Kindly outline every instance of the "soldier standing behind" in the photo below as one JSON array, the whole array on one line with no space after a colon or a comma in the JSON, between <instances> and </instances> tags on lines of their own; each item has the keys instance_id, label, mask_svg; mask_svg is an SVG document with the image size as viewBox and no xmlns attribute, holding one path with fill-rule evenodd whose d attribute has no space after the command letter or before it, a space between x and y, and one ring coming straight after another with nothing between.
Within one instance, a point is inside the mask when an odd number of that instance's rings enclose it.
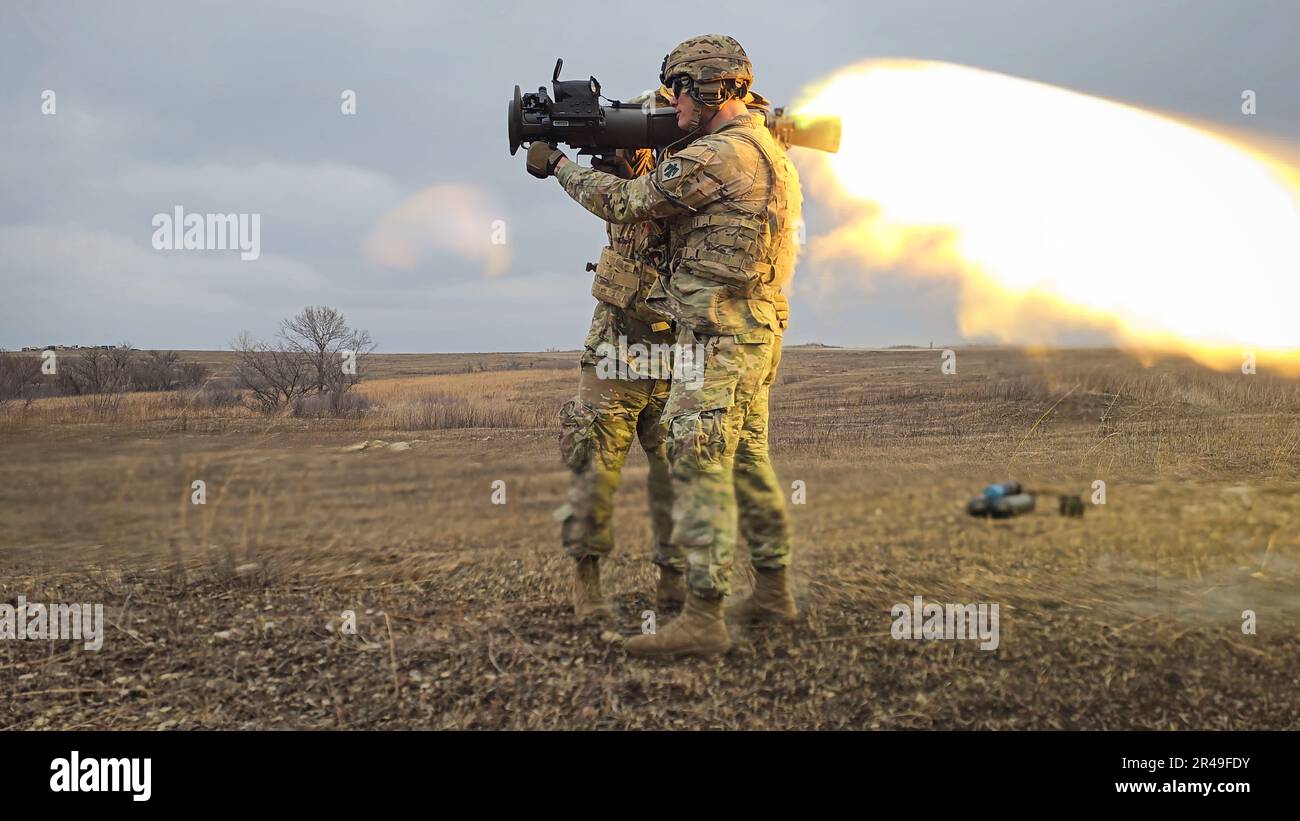
<instances>
[{"instance_id":1,"label":"soldier standing behind","mask_svg":"<svg viewBox=\"0 0 1300 821\"><path fill-rule=\"evenodd\" d=\"M767 395L779 365L781 324L777 308L780 290L792 279L801 196L796 172L784 152L743 101L753 78L750 60L734 38L708 35L684 41L665 58L660 80L674 92L680 126L696 139L649 174L629 181L578 166L548 144L534 142L528 153L529 171L540 177L554 172L567 192L588 210L609 222L632 225L663 218L669 229L668 274L657 279L645 302L675 318L677 351L703 351L702 379L673 381L664 413L673 485L672 542L686 554L688 595L684 612L656 635L634 637L626 643L630 654L651 656L712 655L731 647L721 607L730 587L738 515L736 486L737 466L760 492L750 494L749 521L765 523L751 538L751 557L758 574L754 595L735 610L752 622L790 621L797 613L789 586L790 539L783 498L767 455Z\"/></svg>"},{"instance_id":2,"label":"soldier standing behind","mask_svg":"<svg viewBox=\"0 0 1300 821\"><path fill-rule=\"evenodd\" d=\"M652 222L607 225L608 243L595 267L592 295L598 300L581 358L578 396L561 407L561 457L573 473L566 504L560 509L562 542L566 553L576 560L573 590L573 608L579 620L604 618L612 614L600 581L600 559L610 554L614 545L612 521L614 495L619 485L624 461L635 438L639 441L649 464L648 493L655 544L653 559L659 570L655 604L662 610L679 607L685 598L685 555L671 544L671 485L665 436L659 420L669 393L672 361L628 357L627 352L640 350L669 352L675 338L668 318L648 308L644 300L657 277L656 260L663 252L665 237L660 226ZM594 161L593 166L627 180L640 177L653 169L652 151L620 151L612 158Z\"/></svg>"}]
</instances>

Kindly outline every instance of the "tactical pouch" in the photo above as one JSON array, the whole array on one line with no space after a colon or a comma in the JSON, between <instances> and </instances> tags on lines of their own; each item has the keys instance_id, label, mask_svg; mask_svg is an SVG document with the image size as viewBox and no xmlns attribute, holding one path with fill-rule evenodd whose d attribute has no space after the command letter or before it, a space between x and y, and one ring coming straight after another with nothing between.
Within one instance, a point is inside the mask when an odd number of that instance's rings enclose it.
<instances>
[{"instance_id":1,"label":"tactical pouch","mask_svg":"<svg viewBox=\"0 0 1300 821\"><path fill-rule=\"evenodd\" d=\"M591 293L596 299L624 309L630 305L636 296L641 283L640 273L643 266L633 260L619 254L611 248L605 247L602 251L596 267Z\"/></svg>"}]
</instances>

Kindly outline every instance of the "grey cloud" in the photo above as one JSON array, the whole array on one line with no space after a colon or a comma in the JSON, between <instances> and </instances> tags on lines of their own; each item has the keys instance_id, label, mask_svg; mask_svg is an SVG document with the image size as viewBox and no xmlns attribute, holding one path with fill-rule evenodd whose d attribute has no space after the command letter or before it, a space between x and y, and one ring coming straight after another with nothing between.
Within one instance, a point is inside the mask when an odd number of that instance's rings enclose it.
<instances>
[{"instance_id":1,"label":"grey cloud","mask_svg":"<svg viewBox=\"0 0 1300 821\"><path fill-rule=\"evenodd\" d=\"M129 338L145 346L220 347L242 328L267 333L279 317L307 303L336 304L388 350L517 350L580 345L591 308L584 265L603 243L602 227L551 183L529 179L505 147L504 108L511 87L544 84L556 56L563 56L570 76L597 75L611 95L628 96L652 85L662 54L685 35L724 30L744 42L756 62L759 89L777 101L791 102L803 85L862 58L894 55L951 60L1295 140L1300 131L1300 63L1293 40L1300 14L1294 4L1267 2L1098 2L1074 5L1033 0L914 2L668 2L645 8L582 0L557 6L434 2L228 2L216 4L8 2L0 12L0 260L0 346ZM938 284L885 272L872 289L808 287L797 291L791 341L879 344L957 340L951 300ZM482 194L480 210L509 224L509 266L498 279L483 279L483 258L446 242L429 247L407 268L379 265L365 254L366 238L392 209L435 184L472 186ZM192 211L263 213L263 258L251 264L221 252L159 253L149 248L149 218L179 203ZM1259 93L1259 115L1244 124L1236 106L1243 87ZM358 92L357 116L338 113L342 89ZM40 91L58 92L59 114L40 115Z\"/></svg>"}]
</instances>

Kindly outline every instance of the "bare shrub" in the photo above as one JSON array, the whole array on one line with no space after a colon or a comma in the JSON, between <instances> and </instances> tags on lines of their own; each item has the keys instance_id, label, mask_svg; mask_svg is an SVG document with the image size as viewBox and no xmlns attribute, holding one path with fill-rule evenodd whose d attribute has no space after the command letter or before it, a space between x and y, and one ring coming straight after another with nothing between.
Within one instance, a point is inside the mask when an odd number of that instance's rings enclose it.
<instances>
[{"instance_id":1,"label":"bare shrub","mask_svg":"<svg viewBox=\"0 0 1300 821\"><path fill-rule=\"evenodd\" d=\"M75 357L68 358L58 369L60 387L65 394L80 396L110 393L122 393L131 389L133 376L132 352L128 343L122 347L109 349L93 348L83 350Z\"/></svg>"},{"instance_id":2,"label":"bare shrub","mask_svg":"<svg viewBox=\"0 0 1300 821\"><path fill-rule=\"evenodd\" d=\"M196 393L191 403L196 407L217 409L236 406L242 404L242 394L235 379L231 378L210 379Z\"/></svg>"},{"instance_id":3,"label":"bare shrub","mask_svg":"<svg viewBox=\"0 0 1300 821\"><path fill-rule=\"evenodd\" d=\"M245 331L232 344L236 357L234 371L238 386L249 393L251 405L265 413L272 413L291 406L305 394L311 384L308 362L296 351L282 343L271 345L254 339Z\"/></svg>"},{"instance_id":4,"label":"bare shrub","mask_svg":"<svg viewBox=\"0 0 1300 821\"><path fill-rule=\"evenodd\" d=\"M210 374L210 369L199 363L181 361L179 354L174 351L153 350L144 352L133 358L131 365L131 389L139 391L172 391L184 388L193 388L202 385Z\"/></svg>"},{"instance_id":5,"label":"bare shrub","mask_svg":"<svg viewBox=\"0 0 1300 821\"><path fill-rule=\"evenodd\" d=\"M0 351L0 405L19 398L30 398L41 378L41 362L40 358Z\"/></svg>"},{"instance_id":6,"label":"bare shrub","mask_svg":"<svg viewBox=\"0 0 1300 821\"><path fill-rule=\"evenodd\" d=\"M179 355L173 351L146 351L134 360L132 367L132 389L143 391L170 391L180 387L178 369L180 364Z\"/></svg>"},{"instance_id":7,"label":"bare shrub","mask_svg":"<svg viewBox=\"0 0 1300 821\"><path fill-rule=\"evenodd\" d=\"M163 392L200 387L210 377L210 368L199 363L182 361L178 352L162 350L136 352L127 342L118 347L81 349L76 355L61 356L57 379L46 387L45 395L83 396L107 393L122 393L130 391Z\"/></svg>"},{"instance_id":8,"label":"bare shrub","mask_svg":"<svg viewBox=\"0 0 1300 821\"><path fill-rule=\"evenodd\" d=\"M211 378L211 370L203 364L195 362L185 362L179 364L177 368L177 383L179 388L196 388L205 384Z\"/></svg>"}]
</instances>

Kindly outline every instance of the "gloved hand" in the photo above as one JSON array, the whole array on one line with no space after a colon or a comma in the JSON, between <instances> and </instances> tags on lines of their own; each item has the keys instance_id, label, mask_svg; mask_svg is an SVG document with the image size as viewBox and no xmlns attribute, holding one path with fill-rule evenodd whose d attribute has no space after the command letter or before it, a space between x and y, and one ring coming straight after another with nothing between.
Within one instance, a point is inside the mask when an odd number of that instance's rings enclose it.
<instances>
[{"instance_id":1,"label":"gloved hand","mask_svg":"<svg viewBox=\"0 0 1300 821\"><path fill-rule=\"evenodd\" d=\"M593 157L591 167L596 170L615 175L623 179L631 179L635 176L629 161L622 156L615 154L607 156L601 155Z\"/></svg>"},{"instance_id":2,"label":"gloved hand","mask_svg":"<svg viewBox=\"0 0 1300 821\"><path fill-rule=\"evenodd\" d=\"M789 312L789 303L787 297L782 293L778 292L774 300L774 304L777 316L781 329L784 330L788 326Z\"/></svg>"},{"instance_id":3,"label":"gloved hand","mask_svg":"<svg viewBox=\"0 0 1300 821\"><path fill-rule=\"evenodd\" d=\"M544 179L553 174L560 159L566 158L563 152L546 142L535 141L530 145L526 157L526 169L532 175L540 179Z\"/></svg>"}]
</instances>

